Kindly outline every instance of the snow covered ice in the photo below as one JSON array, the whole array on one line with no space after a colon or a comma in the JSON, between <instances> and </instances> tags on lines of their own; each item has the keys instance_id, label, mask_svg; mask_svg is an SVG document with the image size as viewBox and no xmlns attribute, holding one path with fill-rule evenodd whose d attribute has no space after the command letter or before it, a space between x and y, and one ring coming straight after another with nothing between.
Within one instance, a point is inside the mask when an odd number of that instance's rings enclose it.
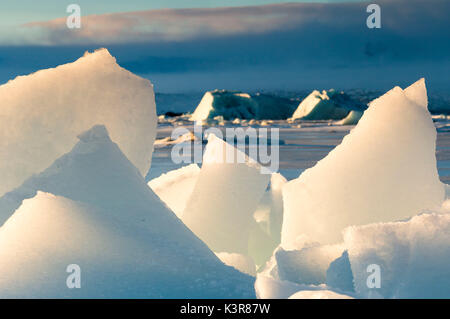
<instances>
[{"instance_id":1,"label":"snow covered ice","mask_svg":"<svg viewBox=\"0 0 450 319\"><path fill-rule=\"evenodd\" d=\"M203 157L202 167L193 191L186 205L182 218L184 223L214 251L219 252L237 253L247 255L249 235L253 214L265 191L269 182L270 175L261 173L261 166L256 162L231 145L211 133ZM230 154L236 156L234 162L228 162L227 159ZM244 157L245 161L241 163L237 161L240 156Z\"/></svg>"},{"instance_id":2,"label":"snow covered ice","mask_svg":"<svg viewBox=\"0 0 450 319\"><path fill-rule=\"evenodd\" d=\"M358 296L364 298L448 298L450 294L450 211L444 212L428 212L415 216L408 220L404 221L348 227L344 233L345 244L348 250L348 254L354 279L355 289ZM369 289L367 282L369 274L367 270L368 266L373 264L380 265L380 289ZM342 272L347 271L342 266Z\"/></svg>"},{"instance_id":3,"label":"snow covered ice","mask_svg":"<svg viewBox=\"0 0 450 319\"><path fill-rule=\"evenodd\" d=\"M150 167L151 155L156 133L156 114L153 87L150 81L139 77L120 67L105 48L90 54L86 54L75 62L44 70L25 76L20 76L0 86L0 117L2 121L0 128L0 175L2 179L0 186L0 196L18 186L28 177L45 169L57 158L69 151L76 142L77 135L97 124L102 124L107 127L113 140L118 143L125 154L139 170L141 175L145 175Z\"/></svg>"},{"instance_id":4,"label":"snow covered ice","mask_svg":"<svg viewBox=\"0 0 450 319\"><path fill-rule=\"evenodd\" d=\"M216 298L254 297L253 279L223 264L159 199L146 184L138 169L127 159L116 144L111 141L104 126L96 126L80 136L80 140L70 153L64 155L45 171L31 178L12 193L7 194L6 199L20 206L17 211L4 210L5 197L1 199L2 217L13 214L0 229L0 296L5 297L54 298L70 297L137 298ZM82 289L69 289L65 286L67 265L76 263L81 267L83 275Z\"/></svg>"},{"instance_id":5,"label":"snow covered ice","mask_svg":"<svg viewBox=\"0 0 450 319\"><path fill-rule=\"evenodd\" d=\"M436 143L436 131L427 108L427 93L423 78L405 90L396 87L371 103L356 127L343 140L339 145L313 167L303 172L298 178L287 183L283 188L284 216L282 232L282 244L284 248L289 249L294 246L297 236L307 236L310 240L325 244L342 242L342 231L346 226L399 220L417 214L423 209L439 207L444 199L444 187L439 178L436 165L435 147Z\"/></svg>"},{"instance_id":6,"label":"snow covered ice","mask_svg":"<svg viewBox=\"0 0 450 319\"><path fill-rule=\"evenodd\" d=\"M264 193L256 209L250 222L248 244L248 255L244 255L232 253L216 252L221 259L227 264L231 264L234 259L240 265L252 264L252 268L256 265L263 265L272 254L275 247L280 243L282 218L283 211L281 190L286 180L280 173L273 173L270 178L270 186ZM189 201L200 174L200 169L197 164L192 164L170 171L156 178L151 180L148 184L164 203L176 213L178 217L184 221L184 217L183 213L187 203ZM234 182L231 180L223 180L224 184ZM246 273L249 273L247 265L244 267ZM222 257L226 257L225 261ZM251 259L251 263L247 261ZM241 269L239 265L237 268Z\"/></svg>"}]
</instances>

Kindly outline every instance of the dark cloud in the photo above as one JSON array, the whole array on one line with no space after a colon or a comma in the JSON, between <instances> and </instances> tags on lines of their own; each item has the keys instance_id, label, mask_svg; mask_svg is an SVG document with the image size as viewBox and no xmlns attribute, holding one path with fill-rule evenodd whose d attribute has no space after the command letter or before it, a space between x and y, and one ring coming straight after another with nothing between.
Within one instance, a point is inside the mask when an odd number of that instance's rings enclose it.
<instances>
[{"instance_id":1,"label":"dark cloud","mask_svg":"<svg viewBox=\"0 0 450 319\"><path fill-rule=\"evenodd\" d=\"M32 46L0 47L0 76L3 81L14 72L24 74L38 69L72 61L83 54L85 50L107 47L117 58L120 64L134 72L149 77L160 88L168 91L177 90L208 89L218 87L241 89L249 88L342 87L383 87L415 81L415 77L426 76L434 86L444 89L449 87L450 27L450 1L444 0L392 0L378 2L382 10L382 29L366 28L366 3L316 4L287 4L240 8L160 10L89 17L83 19L83 33L75 33L62 26L59 20L34 24L41 29L46 46Z\"/></svg>"}]
</instances>

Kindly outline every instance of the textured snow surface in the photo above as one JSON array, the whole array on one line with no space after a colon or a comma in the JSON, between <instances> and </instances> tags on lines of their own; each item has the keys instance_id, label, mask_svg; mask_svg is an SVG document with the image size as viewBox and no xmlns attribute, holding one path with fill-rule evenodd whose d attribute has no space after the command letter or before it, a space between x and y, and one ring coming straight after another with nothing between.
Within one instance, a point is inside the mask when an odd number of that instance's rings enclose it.
<instances>
[{"instance_id":1,"label":"textured snow surface","mask_svg":"<svg viewBox=\"0 0 450 319\"><path fill-rule=\"evenodd\" d=\"M373 224L361 226L355 226L347 228L344 234L345 244L347 248L355 285L355 290L359 297L408 298L448 298L450 294L450 210L445 212L427 213L416 216L406 221ZM366 283L369 274L366 267L373 264L380 265L380 289L369 289Z\"/></svg>"},{"instance_id":2,"label":"textured snow surface","mask_svg":"<svg viewBox=\"0 0 450 319\"><path fill-rule=\"evenodd\" d=\"M105 127L97 126L80 136L80 140L70 153L64 155L45 171L31 178L15 191L2 198L0 206L4 217L12 213L11 206L22 205L0 229L0 293L3 297L58 298L62 297L191 298L254 297L253 279L223 264L159 199L146 184L140 173L109 138ZM78 264L82 270L82 289L67 289L65 282L68 275L65 268L70 264ZM10 204L8 209L4 209L5 201ZM40 190L54 194L36 193ZM34 198L26 200L21 204L23 198Z\"/></svg>"},{"instance_id":3,"label":"textured snow surface","mask_svg":"<svg viewBox=\"0 0 450 319\"><path fill-rule=\"evenodd\" d=\"M18 186L28 177L45 169L57 158L69 151L76 142L78 135L97 124L102 124L107 127L113 140L118 143L123 152L144 176L149 169L156 132L156 114L153 87L149 81L139 77L120 67L106 49L102 49L81 58L74 62L51 69L42 70L27 76L20 76L0 86L0 117L2 124L0 128L0 175L2 179L0 186L0 196Z\"/></svg>"},{"instance_id":4,"label":"textured snow surface","mask_svg":"<svg viewBox=\"0 0 450 319\"><path fill-rule=\"evenodd\" d=\"M298 178L287 183L283 189L284 216L282 234L282 244L285 249L290 249L295 243L297 237L306 235L310 241L316 241L324 244L341 242L342 238L342 231L346 226L380 222L394 221L415 215L423 209L439 207L444 199L444 185L439 181L435 155L436 131L427 108L427 98L425 84L423 78L405 90L397 87L372 102L355 128L343 140L338 146L312 168L305 171Z\"/></svg>"}]
</instances>

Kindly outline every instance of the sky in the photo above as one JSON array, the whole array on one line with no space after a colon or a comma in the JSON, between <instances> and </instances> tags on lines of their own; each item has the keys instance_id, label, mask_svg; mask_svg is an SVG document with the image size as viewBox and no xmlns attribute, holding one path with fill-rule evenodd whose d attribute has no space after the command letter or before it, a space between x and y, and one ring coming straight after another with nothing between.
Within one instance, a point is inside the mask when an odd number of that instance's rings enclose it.
<instances>
[{"instance_id":1,"label":"sky","mask_svg":"<svg viewBox=\"0 0 450 319\"><path fill-rule=\"evenodd\" d=\"M0 26L11 26L28 22L49 20L57 18L65 15L65 10L68 5L74 3L80 5L83 15L100 14L119 12L136 11L153 9L172 8L203 8L235 6L251 6L275 3L292 2L339 2L339 0L311 0L307 1L301 0L227 0L146 0L129 0L127 1L119 0L21 0L1 0L2 3L0 13ZM356 2L362 0L350 0L350 2Z\"/></svg>"},{"instance_id":2,"label":"sky","mask_svg":"<svg viewBox=\"0 0 450 319\"><path fill-rule=\"evenodd\" d=\"M4 82L14 77L75 60L86 51L106 47L117 59L118 63L133 72L150 79L155 85L156 91L167 92L201 91L213 89L260 90L283 90L368 88L383 90L396 85L405 86L424 76L433 89L448 92L450 68L450 0L380 0L382 29L368 29L366 23L368 2L356 1L345 3L335 1L306 3L299 1L284 2L273 0L180 1L117 0L39 0L15 0L0 8L0 82ZM74 30L66 27L66 5L75 2L82 7L82 28Z\"/></svg>"}]
</instances>

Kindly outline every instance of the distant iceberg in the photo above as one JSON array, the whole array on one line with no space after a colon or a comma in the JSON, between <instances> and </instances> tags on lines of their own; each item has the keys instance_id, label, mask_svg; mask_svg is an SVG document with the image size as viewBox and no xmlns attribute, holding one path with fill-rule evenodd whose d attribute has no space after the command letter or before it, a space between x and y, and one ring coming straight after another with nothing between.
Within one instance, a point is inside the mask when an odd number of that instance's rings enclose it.
<instances>
[{"instance_id":1,"label":"distant iceberg","mask_svg":"<svg viewBox=\"0 0 450 319\"><path fill-rule=\"evenodd\" d=\"M363 111L360 111L352 110L345 118L337 123L337 124L344 125L356 125L359 121L361 118L363 114Z\"/></svg>"},{"instance_id":2,"label":"distant iceberg","mask_svg":"<svg viewBox=\"0 0 450 319\"><path fill-rule=\"evenodd\" d=\"M296 102L290 99L259 93L251 95L247 93L221 90L206 92L201 101L191 116L191 121L204 121L211 120L218 116L222 116L224 120L245 119L286 119L290 117L295 109Z\"/></svg>"},{"instance_id":3,"label":"distant iceberg","mask_svg":"<svg viewBox=\"0 0 450 319\"><path fill-rule=\"evenodd\" d=\"M322 92L315 90L306 97L298 106L291 118L293 119L312 120L340 120L345 118L351 110L355 110L362 111L363 108L357 103L350 98L347 94L332 89L327 91L323 90Z\"/></svg>"}]
</instances>

